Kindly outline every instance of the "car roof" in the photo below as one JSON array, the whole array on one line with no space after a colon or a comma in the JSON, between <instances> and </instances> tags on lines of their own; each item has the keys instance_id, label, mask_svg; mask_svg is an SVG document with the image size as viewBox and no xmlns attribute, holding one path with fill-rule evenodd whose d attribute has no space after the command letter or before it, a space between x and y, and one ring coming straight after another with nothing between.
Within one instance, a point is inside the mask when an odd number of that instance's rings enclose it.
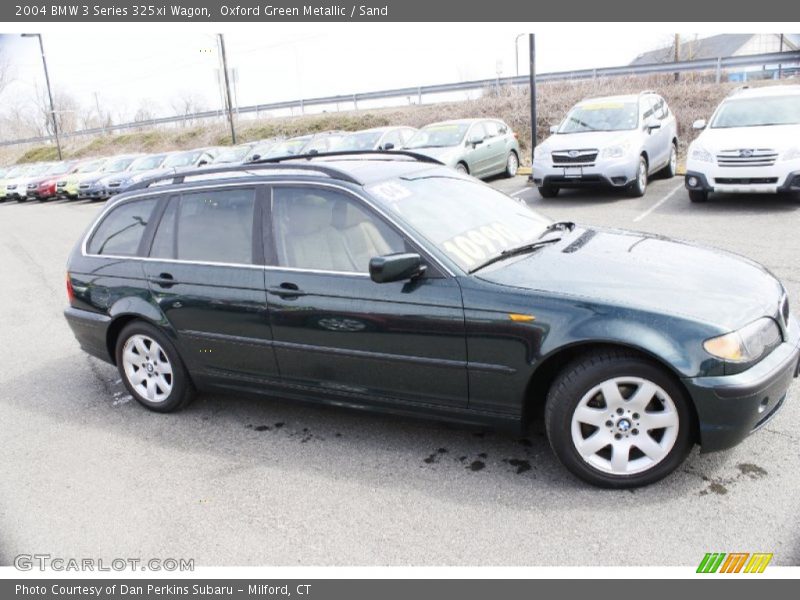
<instances>
[{"instance_id":1,"label":"car roof","mask_svg":"<svg viewBox=\"0 0 800 600\"><path fill-rule=\"evenodd\" d=\"M456 125L461 124L470 125L476 122L483 121L491 120L496 121L502 121L498 118L487 117L485 118L472 118L456 119L440 121L432 123L425 125L422 129L433 126L448 125Z\"/></svg>"},{"instance_id":2,"label":"car roof","mask_svg":"<svg viewBox=\"0 0 800 600\"><path fill-rule=\"evenodd\" d=\"M587 103L604 102L637 102L640 96L646 93L656 93L654 92L644 92L641 94L635 94L615 95L598 97L586 98L576 104L580 105Z\"/></svg>"}]
</instances>

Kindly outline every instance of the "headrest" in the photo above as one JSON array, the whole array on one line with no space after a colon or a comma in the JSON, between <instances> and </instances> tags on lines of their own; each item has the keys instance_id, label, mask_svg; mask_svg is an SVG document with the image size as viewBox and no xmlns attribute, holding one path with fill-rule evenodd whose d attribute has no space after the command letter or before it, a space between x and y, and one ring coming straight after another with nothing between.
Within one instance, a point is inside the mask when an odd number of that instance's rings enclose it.
<instances>
[{"instance_id":1,"label":"headrest","mask_svg":"<svg viewBox=\"0 0 800 600\"><path fill-rule=\"evenodd\" d=\"M336 229L343 230L354 227L364 221L365 217L362 211L361 211L350 202L341 199L336 201L333 208L332 223Z\"/></svg>"},{"instance_id":2,"label":"headrest","mask_svg":"<svg viewBox=\"0 0 800 600\"><path fill-rule=\"evenodd\" d=\"M332 217L330 203L320 196L314 195L303 195L289 199L286 203L286 223L288 235L307 235L331 226Z\"/></svg>"}]
</instances>

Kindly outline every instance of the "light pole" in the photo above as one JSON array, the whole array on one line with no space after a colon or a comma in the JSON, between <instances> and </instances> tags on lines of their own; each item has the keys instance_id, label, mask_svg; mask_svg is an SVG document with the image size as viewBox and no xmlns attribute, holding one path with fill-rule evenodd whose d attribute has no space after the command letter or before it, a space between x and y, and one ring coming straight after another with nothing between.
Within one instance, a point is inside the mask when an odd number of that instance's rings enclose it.
<instances>
[{"instance_id":1,"label":"light pole","mask_svg":"<svg viewBox=\"0 0 800 600\"><path fill-rule=\"evenodd\" d=\"M524 33L520 33L522 34L518 34L515 38L515 59L516 71L516 75L519 76L519 62L518 43L519 39L525 35Z\"/></svg>"},{"instance_id":2,"label":"light pole","mask_svg":"<svg viewBox=\"0 0 800 600\"><path fill-rule=\"evenodd\" d=\"M56 116L51 89L48 70L44 51L42 38L41 34L24 34L20 37L37 37L38 39L43 64L46 83L50 107L50 112L52 120L53 131L57 147L58 156L59 160L62 160L62 153L61 149Z\"/></svg>"},{"instance_id":3,"label":"light pole","mask_svg":"<svg viewBox=\"0 0 800 600\"><path fill-rule=\"evenodd\" d=\"M531 162L537 145L537 103L536 80L536 64L535 41L535 34L529 34L529 51L530 71L529 76L530 98L531 126ZM530 173L528 181L533 183L533 172Z\"/></svg>"}]
</instances>

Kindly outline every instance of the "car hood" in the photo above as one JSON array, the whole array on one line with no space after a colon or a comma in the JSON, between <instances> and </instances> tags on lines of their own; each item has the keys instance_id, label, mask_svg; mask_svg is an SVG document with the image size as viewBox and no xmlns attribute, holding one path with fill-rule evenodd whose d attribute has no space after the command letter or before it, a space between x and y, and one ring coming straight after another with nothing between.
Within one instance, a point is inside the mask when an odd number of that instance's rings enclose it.
<instances>
[{"instance_id":1,"label":"car hood","mask_svg":"<svg viewBox=\"0 0 800 600\"><path fill-rule=\"evenodd\" d=\"M439 147L408 148L408 151L424 155L438 160L446 165L453 166L458 159L463 155L463 146L459 144L455 146Z\"/></svg>"},{"instance_id":2,"label":"car hood","mask_svg":"<svg viewBox=\"0 0 800 600\"><path fill-rule=\"evenodd\" d=\"M623 143L636 136L637 130L632 131L596 132L585 132L566 134L554 134L547 138L541 145L546 152L557 150L582 149L598 149Z\"/></svg>"},{"instance_id":3,"label":"car hood","mask_svg":"<svg viewBox=\"0 0 800 600\"><path fill-rule=\"evenodd\" d=\"M730 128L709 128L703 131L695 142L712 153L725 150L750 149L774 149L781 152L798 145L800 138L800 125L783 125L777 126Z\"/></svg>"},{"instance_id":4,"label":"car hood","mask_svg":"<svg viewBox=\"0 0 800 600\"><path fill-rule=\"evenodd\" d=\"M499 268L490 267L476 275L481 278L502 285L572 296L585 300L626 306L644 311L670 314L715 325L725 331L734 330L760 317L777 314L783 289L779 281L761 265L743 257L726 252L649 234L622 230L577 228L560 242L540 249L519 260L502 262Z\"/></svg>"}]
</instances>

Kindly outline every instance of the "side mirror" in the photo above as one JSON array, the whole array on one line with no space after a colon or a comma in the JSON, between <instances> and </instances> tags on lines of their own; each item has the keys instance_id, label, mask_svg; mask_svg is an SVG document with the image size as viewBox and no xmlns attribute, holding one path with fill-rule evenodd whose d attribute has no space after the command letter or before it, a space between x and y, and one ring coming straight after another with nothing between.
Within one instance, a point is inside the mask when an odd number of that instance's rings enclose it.
<instances>
[{"instance_id":1,"label":"side mirror","mask_svg":"<svg viewBox=\"0 0 800 600\"><path fill-rule=\"evenodd\" d=\"M484 139L478 135L472 135L468 140L468 144L473 146L474 147L482 143L483 143Z\"/></svg>"},{"instance_id":2,"label":"side mirror","mask_svg":"<svg viewBox=\"0 0 800 600\"><path fill-rule=\"evenodd\" d=\"M208 164L208 161L205 159L200 159L202 160L198 161L197 166L200 167Z\"/></svg>"},{"instance_id":3,"label":"side mirror","mask_svg":"<svg viewBox=\"0 0 800 600\"><path fill-rule=\"evenodd\" d=\"M254 154L250 159L251 163L253 161L259 160L261 157L261 155L259 154Z\"/></svg>"},{"instance_id":4,"label":"side mirror","mask_svg":"<svg viewBox=\"0 0 800 600\"><path fill-rule=\"evenodd\" d=\"M551 125L549 129L549 130L551 134L556 134L558 131L558 125Z\"/></svg>"},{"instance_id":5,"label":"side mirror","mask_svg":"<svg viewBox=\"0 0 800 600\"><path fill-rule=\"evenodd\" d=\"M425 267L422 263L420 255L413 253L401 253L375 257L370 260L369 267L370 278L377 283L383 283L406 280L416 278L424 273Z\"/></svg>"},{"instance_id":6,"label":"side mirror","mask_svg":"<svg viewBox=\"0 0 800 600\"><path fill-rule=\"evenodd\" d=\"M659 129L661 128L661 124L659 120L651 119L653 120L648 120L645 126L648 131L649 132L653 132L651 131Z\"/></svg>"},{"instance_id":7,"label":"side mirror","mask_svg":"<svg viewBox=\"0 0 800 600\"><path fill-rule=\"evenodd\" d=\"M692 125L692 128L696 130L702 130L706 128L707 124L706 120L704 119L701 119L694 121Z\"/></svg>"},{"instance_id":8,"label":"side mirror","mask_svg":"<svg viewBox=\"0 0 800 600\"><path fill-rule=\"evenodd\" d=\"M391 150L395 148L395 146L393 143L389 142L387 142L383 147L382 149L385 150Z\"/></svg>"},{"instance_id":9,"label":"side mirror","mask_svg":"<svg viewBox=\"0 0 800 600\"><path fill-rule=\"evenodd\" d=\"M317 149L312 149L308 151L309 156L310 155L314 155L319 154L319 150Z\"/></svg>"}]
</instances>

